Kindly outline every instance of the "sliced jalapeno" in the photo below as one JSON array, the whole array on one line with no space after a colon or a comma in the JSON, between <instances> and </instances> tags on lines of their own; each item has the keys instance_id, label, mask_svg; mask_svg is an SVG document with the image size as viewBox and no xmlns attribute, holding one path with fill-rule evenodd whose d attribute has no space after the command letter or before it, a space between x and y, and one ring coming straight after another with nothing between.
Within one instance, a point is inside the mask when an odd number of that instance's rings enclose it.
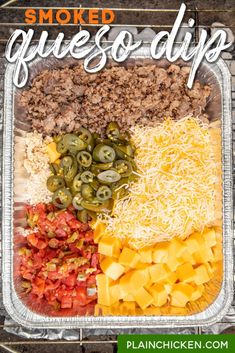
<instances>
[{"instance_id":1,"label":"sliced jalapeno","mask_svg":"<svg viewBox=\"0 0 235 353\"><path fill-rule=\"evenodd\" d=\"M96 196L99 201L105 201L111 198L112 197L112 193L111 189L107 186L103 185L104 186L100 186L96 193Z\"/></svg>"},{"instance_id":2,"label":"sliced jalapeno","mask_svg":"<svg viewBox=\"0 0 235 353\"><path fill-rule=\"evenodd\" d=\"M91 187L96 191L97 191L100 185L98 181L99 180L93 180L90 184Z\"/></svg>"},{"instance_id":3,"label":"sliced jalapeno","mask_svg":"<svg viewBox=\"0 0 235 353\"><path fill-rule=\"evenodd\" d=\"M81 193L82 197L86 200L90 200L94 198L94 192L93 188L89 185L87 184L83 184L81 188Z\"/></svg>"},{"instance_id":4,"label":"sliced jalapeno","mask_svg":"<svg viewBox=\"0 0 235 353\"><path fill-rule=\"evenodd\" d=\"M90 171L84 171L81 175L81 179L83 183L90 183L92 182L94 178L94 174Z\"/></svg>"},{"instance_id":5,"label":"sliced jalapeno","mask_svg":"<svg viewBox=\"0 0 235 353\"><path fill-rule=\"evenodd\" d=\"M74 178L77 173L78 168L76 158L71 156L66 156L61 160L60 165L61 169L62 168L64 177L66 182L68 183L72 182Z\"/></svg>"},{"instance_id":6,"label":"sliced jalapeno","mask_svg":"<svg viewBox=\"0 0 235 353\"><path fill-rule=\"evenodd\" d=\"M98 162L107 163L112 162L114 161L116 156L115 151L112 147L104 144L99 144L94 148L93 153L93 159Z\"/></svg>"},{"instance_id":7,"label":"sliced jalapeno","mask_svg":"<svg viewBox=\"0 0 235 353\"><path fill-rule=\"evenodd\" d=\"M85 168L89 167L91 165L92 161L92 157L90 153L86 151L82 151L78 152L77 156L77 160L80 165Z\"/></svg>"},{"instance_id":8,"label":"sliced jalapeno","mask_svg":"<svg viewBox=\"0 0 235 353\"><path fill-rule=\"evenodd\" d=\"M80 180L81 174L79 174L81 173L77 174L73 180L72 187L74 192L75 190L76 192L80 191L82 183L81 178Z\"/></svg>"},{"instance_id":9,"label":"sliced jalapeno","mask_svg":"<svg viewBox=\"0 0 235 353\"><path fill-rule=\"evenodd\" d=\"M83 207L81 205L82 198L81 193L77 193L73 198L72 202L73 206L76 210L83 210Z\"/></svg>"},{"instance_id":10,"label":"sliced jalapeno","mask_svg":"<svg viewBox=\"0 0 235 353\"><path fill-rule=\"evenodd\" d=\"M134 151L135 151L133 147L130 145L116 145L116 144L113 146L115 151L117 155L120 159L127 159L125 158L129 157L133 158L134 156Z\"/></svg>"},{"instance_id":11,"label":"sliced jalapeno","mask_svg":"<svg viewBox=\"0 0 235 353\"><path fill-rule=\"evenodd\" d=\"M52 200L55 206L62 209L66 208L71 204L72 200L72 196L68 189L64 188L62 188L57 190L56 190L54 194L53 195Z\"/></svg>"},{"instance_id":12,"label":"sliced jalapeno","mask_svg":"<svg viewBox=\"0 0 235 353\"><path fill-rule=\"evenodd\" d=\"M50 168L51 172L55 175L57 175L58 171L59 173L59 168L58 164L54 163L50 163Z\"/></svg>"},{"instance_id":13,"label":"sliced jalapeno","mask_svg":"<svg viewBox=\"0 0 235 353\"><path fill-rule=\"evenodd\" d=\"M78 152L78 151L85 150L87 146L87 143L74 134L65 134L63 138L65 145L66 143L67 148L70 152L74 154Z\"/></svg>"},{"instance_id":14,"label":"sliced jalapeno","mask_svg":"<svg viewBox=\"0 0 235 353\"><path fill-rule=\"evenodd\" d=\"M106 128L106 133L109 139L114 141L118 139L120 134L120 132L118 124L115 122L110 122L108 125L107 130Z\"/></svg>"},{"instance_id":15,"label":"sliced jalapeno","mask_svg":"<svg viewBox=\"0 0 235 353\"><path fill-rule=\"evenodd\" d=\"M81 203L82 206L86 209L90 211L97 212L101 212L110 211L112 208L112 204L111 200L108 200L102 203L96 199L92 200L94 201L89 201L83 200Z\"/></svg>"},{"instance_id":16,"label":"sliced jalapeno","mask_svg":"<svg viewBox=\"0 0 235 353\"><path fill-rule=\"evenodd\" d=\"M62 177L58 176L50 176L47 180L47 187L49 191L54 192L59 189L64 187L65 185L64 179Z\"/></svg>"},{"instance_id":17,"label":"sliced jalapeno","mask_svg":"<svg viewBox=\"0 0 235 353\"><path fill-rule=\"evenodd\" d=\"M61 154L63 154L67 152L68 150L68 146L65 141L64 138L63 136L57 144L56 147L57 152Z\"/></svg>"},{"instance_id":18,"label":"sliced jalapeno","mask_svg":"<svg viewBox=\"0 0 235 353\"><path fill-rule=\"evenodd\" d=\"M131 175L133 170L130 162L125 160L118 160L114 163L114 167L117 171L122 177L126 177Z\"/></svg>"},{"instance_id":19,"label":"sliced jalapeno","mask_svg":"<svg viewBox=\"0 0 235 353\"><path fill-rule=\"evenodd\" d=\"M108 171L104 171L100 173L99 173L97 177L100 182L106 184L110 184L116 182L121 179L121 175L117 172L113 170L106 170Z\"/></svg>"}]
</instances>

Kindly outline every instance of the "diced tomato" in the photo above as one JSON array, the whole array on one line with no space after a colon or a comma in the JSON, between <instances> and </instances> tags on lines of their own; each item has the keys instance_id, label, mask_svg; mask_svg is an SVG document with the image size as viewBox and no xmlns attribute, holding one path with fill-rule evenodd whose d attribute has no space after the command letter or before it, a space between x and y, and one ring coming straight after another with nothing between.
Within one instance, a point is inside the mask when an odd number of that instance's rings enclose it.
<instances>
[{"instance_id":1,"label":"diced tomato","mask_svg":"<svg viewBox=\"0 0 235 353\"><path fill-rule=\"evenodd\" d=\"M71 274L69 275L61 281L67 286L70 287L74 287L77 281L76 275L75 274Z\"/></svg>"},{"instance_id":2,"label":"diced tomato","mask_svg":"<svg viewBox=\"0 0 235 353\"><path fill-rule=\"evenodd\" d=\"M72 297L63 296L61 300L61 308L65 309L68 308L72 308L72 302L73 304Z\"/></svg>"},{"instance_id":3,"label":"diced tomato","mask_svg":"<svg viewBox=\"0 0 235 353\"><path fill-rule=\"evenodd\" d=\"M97 246L93 240L93 232L88 224L83 224L76 219L73 207L64 211L59 211L52 205L47 205L39 204L35 206L27 206L26 209L32 229L32 233L27 236L27 245L23 244L24 248L19 253L21 260L19 268L19 272L22 277L30 282L31 286L31 292L26 294L35 298L35 302L41 303L40 305L44 305L46 301L54 310L73 309L80 313L82 309L81 308L96 299L96 293L92 296L87 296L87 288L95 287L96 283L95 276L100 271L97 250ZM77 280L79 273L82 280ZM86 271L91 268L95 271ZM53 211L53 215L47 216ZM76 231L77 236L73 236Z\"/></svg>"}]
</instances>

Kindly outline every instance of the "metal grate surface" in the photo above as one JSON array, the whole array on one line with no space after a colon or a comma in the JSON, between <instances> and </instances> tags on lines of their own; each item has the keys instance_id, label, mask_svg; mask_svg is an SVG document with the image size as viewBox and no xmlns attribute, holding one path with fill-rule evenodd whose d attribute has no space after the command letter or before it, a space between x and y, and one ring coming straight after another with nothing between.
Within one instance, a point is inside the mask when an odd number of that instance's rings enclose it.
<instances>
[{"instance_id":1,"label":"metal grate surface","mask_svg":"<svg viewBox=\"0 0 235 353\"><path fill-rule=\"evenodd\" d=\"M60 352L97 352L107 353L116 352L116 336L107 334L100 336L87 336L85 330L80 329L80 337L78 341L52 340L53 341L19 339L19 337L10 335L3 331L4 325L4 317L7 316L2 303L2 295L0 290L0 353L7 352L18 353L23 352L27 353L32 351L33 347L37 347L37 352L45 352L45 348L48 353L53 351ZM112 5L105 4L105 8L112 8L117 14L117 21L113 26L137 27L139 31L147 27L153 28L156 31L170 28L178 11L178 4L173 8L162 9L152 8L130 8L130 2L123 1L123 8L115 7L115 1L111 1ZM12 30L16 28L28 29L22 21L22 12L27 8L18 5L18 1L9 1L7 5L2 10L0 7L0 159L2 159L2 129L3 107L3 87L5 67L5 60L3 56L5 43L6 43ZM210 8L197 9L189 0L188 10L185 18L192 17L196 20L195 43L198 40L200 25L206 23L205 15L209 17L210 13L217 14L223 18L233 18L235 13L235 9L231 8L225 10L223 7L218 9ZM224 53L223 56L232 74L232 111L233 133L233 151L235 151L235 52L232 54ZM219 324L224 328L231 326L235 327L235 300L227 316ZM82 5L78 6L76 1L76 7L70 6L73 1L66 1L60 8L64 6L71 9L83 7L84 8L89 6L93 8L100 2L90 1L82 1ZM65 25L59 29L66 33L68 39L75 30L74 25ZM44 8L56 9L56 7L48 6L49 1L34 1L34 8L41 6ZM51 26L49 30L53 38L59 30L58 26ZM48 26L34 26L36 37L41 30L48 29ZM194 332L200 334L207 333L202 328L196 327ZM229 23L229 27L235 29L235 23ZM143 19L148 17L149 22L147 25ZM92 31L92 26L87 25L88 29ZM16 324L8 326L19 328ZM145 7L149 1L145 1ZM235 177L235 165L234 167L234 179ZM53 0L49 3L53 5ZM1 198L1 188L0 190L0 200ZM173 7L174 1L171 1ZM210 26L206 27L210 30Z\"/></svg>"}]
</instances>

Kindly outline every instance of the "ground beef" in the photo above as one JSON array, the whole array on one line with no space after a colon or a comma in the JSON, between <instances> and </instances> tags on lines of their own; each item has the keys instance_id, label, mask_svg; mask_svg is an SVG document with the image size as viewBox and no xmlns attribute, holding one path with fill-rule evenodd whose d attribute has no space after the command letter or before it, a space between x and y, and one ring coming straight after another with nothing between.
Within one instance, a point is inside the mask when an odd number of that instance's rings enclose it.
<instances>
[{"instance_id":1,"label":"ground beef","mask_svg":"<svg viewBox=\"0 0 235 353\"><path fill-rule=\"evenodd\" d=\"M129 67L115 66L105 69L101 72L94 74L85 73L83 66L79 65L71 68L55 69L50 71L46 70L35 77L29 89L23 91L19 103L24 106L26 120L32 124L32 128L47 134L52 134L75 131L82 125L88 128L93 132L103 133L108 122L116 120L124 131L136 124L143 124L153 126L155 122L161 120L165 117L170 117L177 119L188 115L201 116L204 122L205 118L205 108L210 91L210 87L204 86L197 80L191 90L187 88L187 81L190 68L171 65L166 69L160 68L154 65Z\"/></svg>"}]
</instances>

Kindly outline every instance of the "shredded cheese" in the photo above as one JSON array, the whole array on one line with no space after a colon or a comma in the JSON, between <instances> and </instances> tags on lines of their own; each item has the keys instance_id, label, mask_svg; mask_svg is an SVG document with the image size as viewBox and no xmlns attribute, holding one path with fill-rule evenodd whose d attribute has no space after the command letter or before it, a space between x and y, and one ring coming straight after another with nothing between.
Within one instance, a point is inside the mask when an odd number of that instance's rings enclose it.
<instances>
[{"instance_id":1,"label":"shredded cheese","mask_svg":"<svg viewBox=\"0 0 235 353\"><path fill-rule=\"evenodd\" d=\"M196 231L202 232L204 227L212 225L216 218L216 184L220 179L220 170L221 166L216 163L208 125L195 118L188 117L177 121L168 119L154 127L134 127L132 131L132 138L137 149L135 159L138 169L139 178L130 185L128 196L115 201L111 216L104 216L103 221L107 224L107 229L111 234L124 240L136 249L175 237L184 238Z\"/></svg>"}]
</instances>

